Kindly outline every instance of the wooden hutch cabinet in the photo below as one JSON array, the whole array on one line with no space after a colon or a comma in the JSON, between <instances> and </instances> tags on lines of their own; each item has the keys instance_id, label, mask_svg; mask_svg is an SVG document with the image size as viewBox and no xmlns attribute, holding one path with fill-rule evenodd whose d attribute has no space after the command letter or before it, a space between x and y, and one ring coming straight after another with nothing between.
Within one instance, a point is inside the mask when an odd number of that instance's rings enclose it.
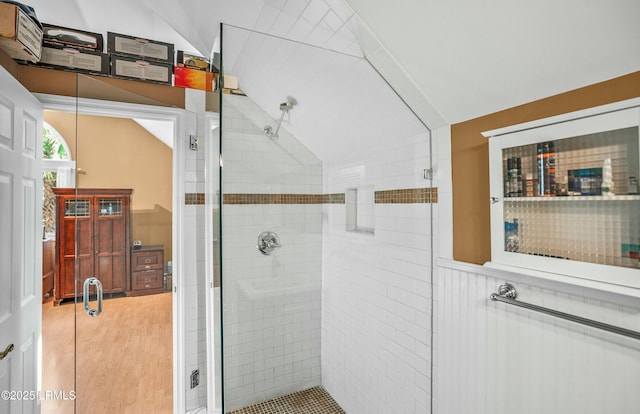
<instances>
[{"instance_id":1,"label":"wooden hutch cabinet","mask_svg":"<svg viewBox=\"0 0 640 414\"><path fill-rule=\"evenodd\" d=\"M93 189L55 188L54 192L56 196L56 246L55 305L59 304L62 300L81 296L84 281L90 277L96 277L103 284L103 294L127 293L131 290L130 273L130 200L132 189ZM74 276L77 272L77 284L74 284Z\"/></svg>"}]
</instances>

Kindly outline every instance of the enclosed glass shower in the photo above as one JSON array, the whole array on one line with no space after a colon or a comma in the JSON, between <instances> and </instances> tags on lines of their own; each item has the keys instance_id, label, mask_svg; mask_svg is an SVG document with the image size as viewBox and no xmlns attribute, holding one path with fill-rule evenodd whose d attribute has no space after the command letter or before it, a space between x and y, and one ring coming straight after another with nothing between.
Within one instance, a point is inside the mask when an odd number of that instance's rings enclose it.
<instances>
[{"instance_id":1,"label":"enclosed glass shower","mask_svg":"<svg viewBox=\"0 0 640 414\"><path fill-rule=\"evenodd\" d=\"M367 61L356 51L345 53L223 24L220 37L220 73L219 162L211 152L208 177L220 180L211 186L206 216L211 216L213 268L220 266L220 279L215 278L207 316L209 336L208 411L245 413L270 399L293 395L298 407L306 393L317 391L328 398L331 412L344 412L326 393L324 383L333 381L345 364L334 352L353 348L339 332L360 320L363 327L354 327L354 332L374 325L386 306L375 309L376 289L381 287L379 270L409 260L424 276L421 285L409 281L408 285L430 293L431 215L430 206L436 199L429 180L425 179L424 169L430 169L430 132ZM361 262L357 283L340 285L341 274ZM396 224L404 229L407 239L390 241ZM343 312L364 312L362 317L346 322L339 316ZM326 363L338 369L329 376L322 372ZM355 365L352 380L367 374ZM410 205L400 212L393 210L395 204ZM414 240L420 236L411 226L421 229L425 240ZM430 312L424 309L425 321Z\"/></svg>"}]
</instances>

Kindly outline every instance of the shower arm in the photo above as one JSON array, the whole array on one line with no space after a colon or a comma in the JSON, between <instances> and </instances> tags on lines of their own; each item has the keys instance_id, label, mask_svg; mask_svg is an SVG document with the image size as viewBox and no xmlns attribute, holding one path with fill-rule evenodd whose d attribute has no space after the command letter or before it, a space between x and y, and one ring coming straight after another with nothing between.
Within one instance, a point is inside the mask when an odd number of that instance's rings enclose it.
<instances>
[{"instance_id":1,"label":"shower arm","mask_svg":"<svg viewBox=\"0 0 640 414\"><path fill-rule=\"evenodd\" d=\"M278 133L281 127L285 114L297 104L297 100L295 98L288 96L287 101L280 104L280 109L282 113L277 125L277 126L274 132L273 129L270 125L265 126L263 130L266 136L270 138L278 138Z\"/></svg>"},{"instance_id":2,"label":"shower arm","mask_svg":"<svg viewBox=\"0 0 640 414\"><path fill-rule=\"evenodd\" d=\"M282 112L282 114L278 122L275 132L273 133L273 137L277 137L278 135L279 130L283 121L285 115L288 111L288 109L283 109Z\"/></svg>"}]
</instances>

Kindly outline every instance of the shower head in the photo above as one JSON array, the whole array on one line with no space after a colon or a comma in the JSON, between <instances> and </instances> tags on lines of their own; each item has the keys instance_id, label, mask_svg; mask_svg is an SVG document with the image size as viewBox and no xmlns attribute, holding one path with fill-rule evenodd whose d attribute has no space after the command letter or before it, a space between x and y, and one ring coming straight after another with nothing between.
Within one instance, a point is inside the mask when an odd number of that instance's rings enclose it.
<instances>
[{"instance_id":1,"label":"shower head","mask_svg":"<svg viewBox=\"0 0 640 414\"><path fill-rule=\"evenodd\" d=\"M294 98L290 96L287 96L287 101L280 104L280 110L286 112L291 109L297 104L297 100Z\"/></svg>"},{"instance_id":2,"label":"shower head","mask_svg":"<svg viewBox=\"0 0 640 414\"><path fill-rule=\"evenodd\" d=\"M285 102L280 104L280 110L282 111L286 111L290 110L293 106L292 104L288 102Z\"/></svg>"},{"instance_id":3,"label":"shower head","mask_svg":"<svg viewBox=\"0 0 640 414\"><path fill-rule=\"evenodd\" d=\"M268 125L264 127L263 131L267 137L272 138L277 138L279 130L285 115L291 109L297 104L297 100L291 96L287 96L287 101L280 104L279 108L283 112L279 120L276 128L274 132L272 127Z\"/></svg>"}]
</instances>

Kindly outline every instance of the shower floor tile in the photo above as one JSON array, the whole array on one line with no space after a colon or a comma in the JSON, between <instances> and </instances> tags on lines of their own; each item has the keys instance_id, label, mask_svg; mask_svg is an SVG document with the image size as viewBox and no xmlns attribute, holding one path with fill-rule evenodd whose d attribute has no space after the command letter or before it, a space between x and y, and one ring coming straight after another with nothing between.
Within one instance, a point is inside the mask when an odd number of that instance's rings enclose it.
<instances>
[{"instance_id":1,"label":"shower floor tile","mask_svg":"<svg viewBox=\"0 0 640 414\"><path fill-rule=\"evenodd\" d=\"M229 412L229 414L344 414L345 412L322 387L315 387L310 389L294 393Z\"/></svg>"}]
</instances>

